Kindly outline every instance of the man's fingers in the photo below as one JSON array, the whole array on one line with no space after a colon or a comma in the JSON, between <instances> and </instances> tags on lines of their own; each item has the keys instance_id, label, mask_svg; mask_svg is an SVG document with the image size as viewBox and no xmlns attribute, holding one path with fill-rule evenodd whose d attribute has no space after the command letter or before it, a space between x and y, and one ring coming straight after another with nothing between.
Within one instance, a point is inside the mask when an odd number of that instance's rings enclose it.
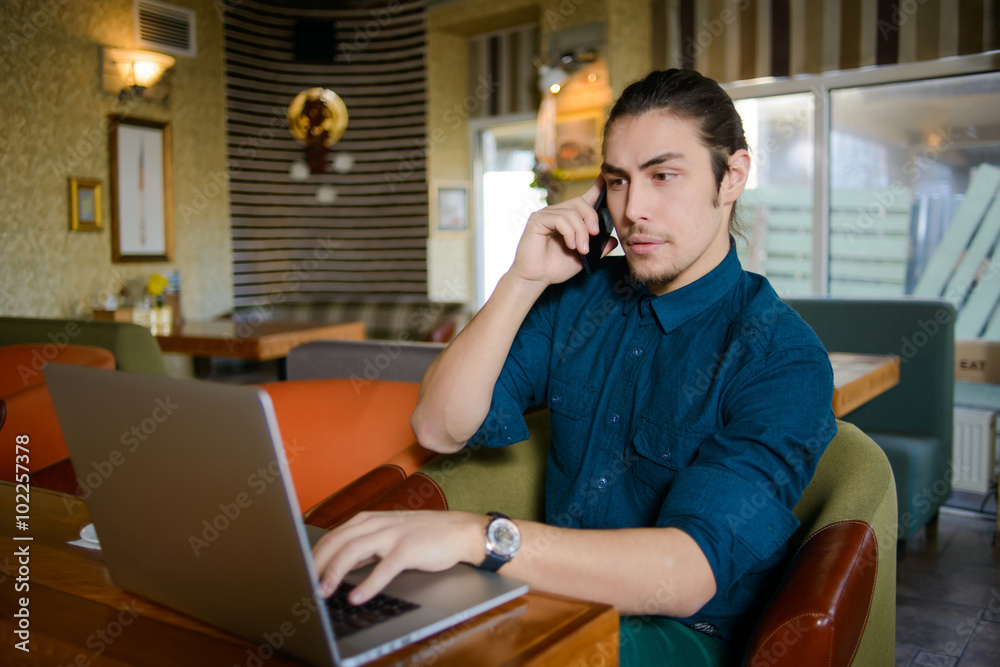
<instances>
[{"instance_id":1,"label":"man's fingers","mask_svg":"<svg viewBox=\"0 0 1000 667\"><path fill-rule=\"evenodd\" d=\"M596 203L600 193L605 184L604 176L599 175L595 180L591 187L580 197L588 203L592 209Z\"/></svg>"},{"instance_id":2,"label":"man's fingers","mask_svg":"<svg viewBox=\"0 0 1000 667\"><path fill-rule=\"evenodd\" d=\"M380 592L404 569L401 558L396 557L395 553L390 553L374 567L368 577L361 582L350 594L348 598L351 603L355 605L364 604Z\"/></svg>"},{"instance_id":3,"label":"man's fingers","mask_svg":"<svg viewBox=\"0 0 1000 667\"><path fill-rule=\"evenodd\" d=\"M319 572L321 587L321 593L325 598L333 593L347 574L357 568L377 560L386 550L384 532L355 538L341 548Z\"/></svg>"}]
</instances>

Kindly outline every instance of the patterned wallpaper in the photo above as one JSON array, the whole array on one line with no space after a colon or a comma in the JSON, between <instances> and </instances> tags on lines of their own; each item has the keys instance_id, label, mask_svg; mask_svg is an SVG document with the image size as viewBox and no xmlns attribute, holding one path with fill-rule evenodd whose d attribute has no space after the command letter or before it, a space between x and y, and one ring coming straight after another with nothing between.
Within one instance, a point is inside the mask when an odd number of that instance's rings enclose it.
<instances>
[{"instance_id":1,"label":"patterned wallpaper","mask_svg":"<svg viewBox=\"0 0 1000 667\"><path fill-rule=\"evenodd\" d=\"M197 57L176 56L168 106L143 101L128 107L101 90L101 45L136 48L134 0L4 0L0 5L0 165L0 315L63 317L84 314L109 291L117 292L125 280L144 280L153 272L180 271L184 317L205 320L232 309L232 266L227 189L211 186L226 178L225 112L221 17L213 0L171 0L172 4L197 11ZM173 262L113 264L111 258L109 159L105 118L113 113L172 123L173 192L175 249ZM106 226L99 232L69 232L68 176L101 179Z\"/></svg>"}]
</instances>

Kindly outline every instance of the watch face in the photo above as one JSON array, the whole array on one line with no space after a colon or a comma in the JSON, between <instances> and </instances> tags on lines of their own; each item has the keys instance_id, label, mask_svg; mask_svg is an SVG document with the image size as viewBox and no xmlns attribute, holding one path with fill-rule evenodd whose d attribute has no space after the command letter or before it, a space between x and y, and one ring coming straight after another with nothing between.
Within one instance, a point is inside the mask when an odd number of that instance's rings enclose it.
<instances>
[{"instance_id":1,"label":"watch face","mask_svg":"<svg viewBox=\"0 0 1000 667\"><path fill-rule=\"evenodd\" d=\"M490 523L487 537L491 552L499 556L506 557L512 556L520 548L520 534L515 524L511 520L499 518L494 520Z\"/></svg>"}]
</instances>

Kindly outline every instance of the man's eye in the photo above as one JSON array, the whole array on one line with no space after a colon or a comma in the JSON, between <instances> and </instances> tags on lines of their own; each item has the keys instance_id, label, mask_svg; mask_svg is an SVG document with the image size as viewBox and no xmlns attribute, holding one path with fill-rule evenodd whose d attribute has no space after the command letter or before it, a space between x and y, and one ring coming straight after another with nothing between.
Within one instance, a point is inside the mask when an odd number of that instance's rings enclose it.
<instances>
[{"instance_id":1,"label":"man's eye","mask_svg":"<svg viewBox=\"0 0 1000 667\"><path fill-rule=\"evenodd\" d=\"M626 179L620 178L612 178L607 181L608 187L616 188L624 185Z\"/></svg>"},{"instance_id":2,"label":"man's eye","mask_svg":"<svg viewBox=\"0 0 1000 667\"><path fill-rule=\"evenodd\" d=\"M664 181L668 180L672 175L671 174L663 173L656 173L658 174L654 174L654 179L660 181Z\"/></svg>"}]
</instances>

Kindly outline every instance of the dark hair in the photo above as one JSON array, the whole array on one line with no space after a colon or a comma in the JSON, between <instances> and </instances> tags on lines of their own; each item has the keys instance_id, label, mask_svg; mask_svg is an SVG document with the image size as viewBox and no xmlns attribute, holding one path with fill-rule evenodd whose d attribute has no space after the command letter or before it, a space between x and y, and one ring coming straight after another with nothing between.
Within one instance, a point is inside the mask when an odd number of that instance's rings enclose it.
<instances>
[{"instance_id":1,"label":"dark hair","mask_svg":"<svg viewBox=\"0 0 1000 667\"><path fill-rule=\"evenodd\" d=\"M702 144L710 150L712 167L718 189L729 168L728 157L737 151L748 148L741 120L730 97L716 81L692 70L677 69L650 72L645 78L628 85L611 109L604 128L605 145L601 147L604 154L607 136L615 122L622 118L635 117L656 111L668 112L677 116L698 121ZM731 230L738 235L742 235L737 228L734 204L730 225Z\"/></svg>"}]
</instances>

